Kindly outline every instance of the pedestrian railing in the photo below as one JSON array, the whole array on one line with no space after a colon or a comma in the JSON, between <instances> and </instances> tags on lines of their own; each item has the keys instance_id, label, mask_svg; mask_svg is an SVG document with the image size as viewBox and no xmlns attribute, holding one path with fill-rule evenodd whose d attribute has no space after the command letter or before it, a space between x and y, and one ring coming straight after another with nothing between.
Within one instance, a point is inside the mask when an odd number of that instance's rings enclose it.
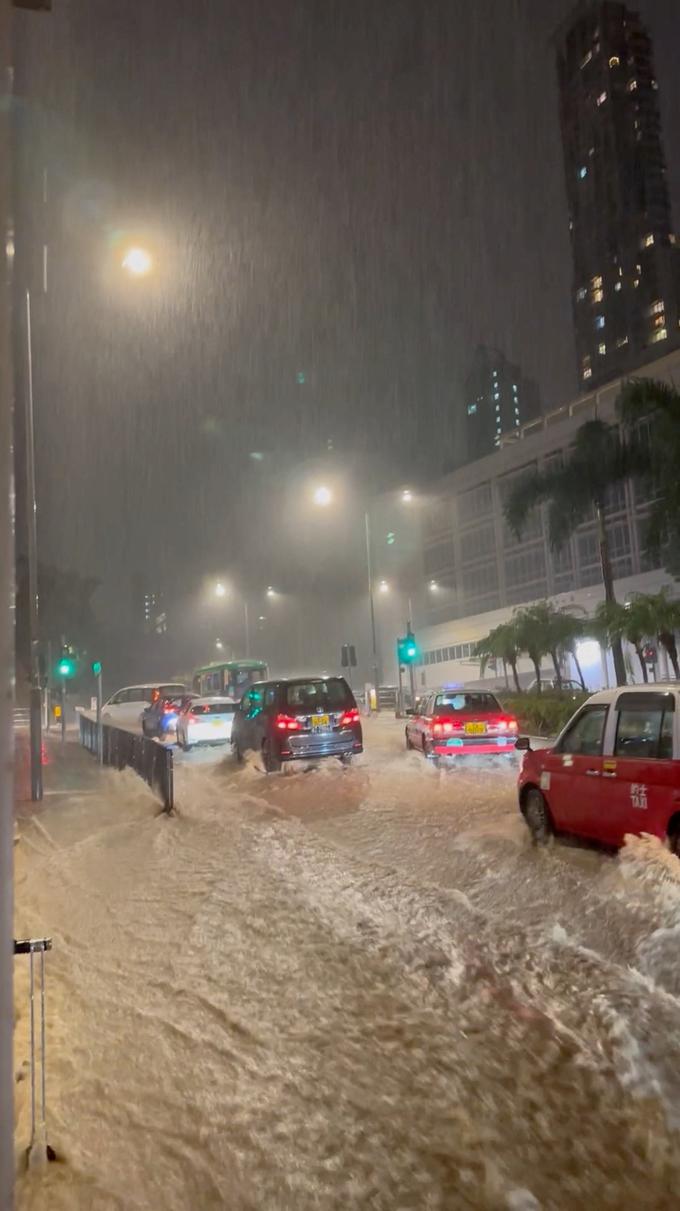
<instances>
[{"instance_id":1,"label":"pedestrian railing","mask_svg":"<svg viewBox=\"0 0 680 1211\"><path fill-rule=\"evenodd\" d=\"M174 808L174 775L172 750L158 742L141 735L106 724L101 724L101 763L118 770L131 767L161 799L165 811L171 813ZM96 757L100 752L99 728L96 721L81 711L80 716L80 737L82 745Z\"/></svg>"}]
</instances>

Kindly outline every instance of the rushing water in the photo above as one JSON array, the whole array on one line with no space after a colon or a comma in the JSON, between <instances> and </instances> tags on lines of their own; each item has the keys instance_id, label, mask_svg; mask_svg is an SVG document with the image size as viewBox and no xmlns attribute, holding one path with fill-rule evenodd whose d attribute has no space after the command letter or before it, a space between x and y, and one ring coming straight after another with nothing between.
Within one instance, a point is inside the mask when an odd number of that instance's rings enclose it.
<instances>
[{"instance_id":1,"label":"rushing water","mask_svg":"<svg viewBox=\"0 0 680 1211\"><path fill-rule=\"evenodd\" d=\"M394 722L374 723L364 763L265 778L255 769L190 759L177 772L181 814L162 819L131 775L108 775L106 793L57 804L23 827L18 886L20 928L51 931L55 944L49 965L49 1137L64 1162L20 1182L20 1211L208 1211L213 1208L319 1209L548 1208L677 1206L680 1109L680 1011L677 942L680 925L680 865L652 841L635 841L617 858L561 843L542 853L531 849L515 809L513 772L505 768L435 771L402 750ZM26 1131L26 1081L19 1083L19 1142ZM25 1016L18 1029L19 1052L25 1045Z\"/></svg>"}]
</instances>

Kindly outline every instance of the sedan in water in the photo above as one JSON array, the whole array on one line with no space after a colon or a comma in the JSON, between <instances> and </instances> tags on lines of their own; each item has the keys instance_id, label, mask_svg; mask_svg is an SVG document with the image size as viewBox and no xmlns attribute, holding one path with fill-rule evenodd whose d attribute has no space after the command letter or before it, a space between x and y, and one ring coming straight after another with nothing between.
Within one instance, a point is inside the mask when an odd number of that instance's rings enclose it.
<instances>
[{"instance_id":1,"label":"sedan in water","mask_svg":"<svg viewBox=\"0 0 680 1211\"><path fill-rule=\"evenodd\" d=\"M253 751L261 756L266 772L275 772L286 762L334 757L348 765L354 755L363 751L362 727L355 697L343 677L319 677L258 682L248 690L237 707L232 734L232 750L236 759L241 761L246 751Z\"/></svg>"},{"instance_id":2,"label":"sedan in water","mask_svg":"<svg viewBox=\"0 0 680 1211\"><path fill-rule=\"evenodd\" d=\"M525 754L519 778L519 807L535 842L544 844L553 833L567 833L614 847L622 846L627 834L650 834L665 842L675 855L680 853L680 691L676 683L664 685L659 683L601 691L593 696L576 712L552 746L534 751L527 736L520 737L516 744Z\"/></svg>"},{"instance_id":3,"label":"sedan in water","mask_svg":"<svg viewBox=\"0 0 680 1211\"><path fill-rule=\"evenodd\" d=\"M196 697L186 703L178 716L177 725L177 743L186 751L199 744L220 745L226 744L231 740L233 721L237 703L229 697L212 697Z\"/></svg>"},{"instance_id":4,"label":"sedan in water","mask_svg":"<svg viewBox=\"0 0 680 1211\"><path fill-rule=\"evenodd\" d=\"M517 719L505 712L495 696L489 692L443 689L426 694L420 701L414 713L410 714L406 726L406 748L420 750L427 757L435 761L442 757L453 758L465 755L514 755L514 746L518 730Z\"/></svg>"},{"instance_id":5,"label":"sedan in water","mask_svg":"<svg viewBox=\"0 0 680 1211\"><path fill-rule=\"evenodd\" d=\"M182 709L195 696L185 693L181 695L169 696L163 694L156 696L154 701L143 711L141 721L143 734L148 737L160 738L166 735L175 733L179 714Z\"/></svg>"}]
</instances>

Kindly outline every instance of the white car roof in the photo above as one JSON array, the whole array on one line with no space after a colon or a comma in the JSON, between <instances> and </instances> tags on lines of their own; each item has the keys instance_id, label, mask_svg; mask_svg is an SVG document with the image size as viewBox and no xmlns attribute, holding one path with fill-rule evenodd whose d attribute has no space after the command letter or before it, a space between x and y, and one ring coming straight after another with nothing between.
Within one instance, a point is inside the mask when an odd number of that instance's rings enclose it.
<instances>
[{"instance_id":1,"label":"white car roof","mask_svg":"<svg viewBox=\"0 0 680 1211\"><path fill-rule=\"evenodd\" d=\"M191 706L201 705L220 704L237 706L236 700L230 697L222 696L204 696L192 698Z\"/></svg>"},{"instance_id":2,"label":"white car roof","mask_svg":"<svg viewBox=\"0 0 680 1211\"><path fill-rule=\"evenodd\" d=\"M184 683L167 680L155 680L157 681L146 683L137 683L125 686L119 688L115 693L120 693L129 690L143 690L159 688L162 686L166 686L181 689L185 689Z\"/></svg>"},{"instance_id":3,"label":"white car roof","mask_svg":"<svg viewBox=\"0 0 680 1211\"><path fill-rule=\"evenodd\" d=\"M595 693L587 700L588 704L595 703L610 704L622 693L636 693L645 694L657 692L677 694L680 689L680 684L676 682L651 682L647 684L638 684L627 686L620 686L613 689L603 690Z\"/></svg>"}]
</instances>

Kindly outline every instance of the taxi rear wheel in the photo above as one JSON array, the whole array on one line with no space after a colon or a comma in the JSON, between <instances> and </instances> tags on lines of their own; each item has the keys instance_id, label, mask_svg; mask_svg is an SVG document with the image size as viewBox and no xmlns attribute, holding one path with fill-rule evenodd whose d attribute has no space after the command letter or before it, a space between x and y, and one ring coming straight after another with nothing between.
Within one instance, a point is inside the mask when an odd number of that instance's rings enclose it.
<instances>
[{"instance_id":1,"label":"taxi rear wheel","mask_svg":"<svg viewBox=\"0 0 680 1211\"><path fill-rule=\"evenodd\" d=\"M542 792L536 788L531 788L527 794L524 807L524 816L534 844L539 845L544 845L548 842L554 831L547 804Z\"/></svg>"},{"instance_id":2,"label":"taxi rear wheel","mask_svg":"<svg viewBox=\"0 0 680 1211\"><path fill-rule=\"evenodd\" d=\"M405 730L405 735L406 749L411 750L414 748L408 729Z\"/></svg>"},{"instance_id":3,"label":"taxi rear wheel","mask_svg":"<svg viewBox=\"0 0 680 1211\"><path fill-rule=\"evenodd\" d=\"M680 821L676 821L672 823L667 836L667 845L670 852L680 859Z\"/></svg>"}]
</instances>

